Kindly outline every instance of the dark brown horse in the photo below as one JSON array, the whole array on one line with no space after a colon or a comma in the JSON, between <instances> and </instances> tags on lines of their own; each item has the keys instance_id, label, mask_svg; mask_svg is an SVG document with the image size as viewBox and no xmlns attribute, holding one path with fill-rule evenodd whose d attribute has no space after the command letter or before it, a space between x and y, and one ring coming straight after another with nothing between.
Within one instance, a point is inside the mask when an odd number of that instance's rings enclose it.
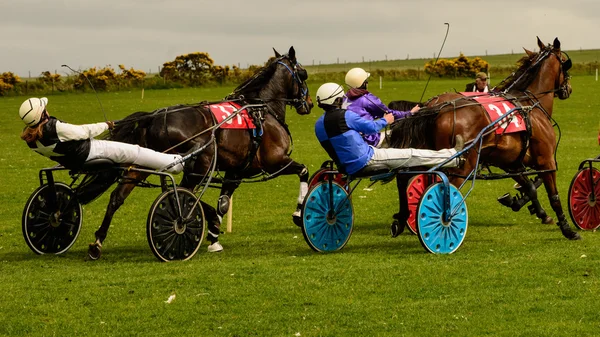
<instances>
[{"instance_id":1,"label":"dark brown horse","mask_svg":"<svg viewBox=\"0 0 600 337\"><path fill-rule=\"evenodd\" d=\"M551 205L557 217L557 224L566 238L574 240L580 239L580 235L572 230L562 209L556 185L556 172L555 151L557 144L553 127L555 123L552 118L554 97L567 100L571 93L568 71L572 63L565 53L561 52L559 39L555 39L553 44L545 46L538 37L539 54L525 49L527 55L519 61L520 67L495 89L495 93L512 101L515 105L534 106L533 110L523 116L530 124L527 132L500 134L494 132L484 135L480 150L480 164L497 167L505 171L523 187L531 200L537 214L544 222L552 222L541 207L532 181L526 177L528 168L536 170L543 181ZM492 123L485 109L471 98L455 93L445 93L429 100L416 117L401 120L393 129L391 139L393 147L414 147L438 149L452 147L455 136L459 134L467 141L474 139L482 129ZM463 167L447 171L454 186L460 186L464 179L477 165L478 148L474 148L466 154L467 161ZM402 227L408 218L406 190L407 180L404 176L397 179L400 199L400 212L394 216Z\"/></svg>"},{"instance_id":2,"label":"dark brown horse","mask_svg":"<svg viewBox=\"0 0 600 337\"><path fill-rule=\"evenodd\" d=\"M242 179L259 175L298 175L301 183L300 196L303 200L309 173L305 166L292 160L289 156L291 145L291 136L285 122L286 106L293 105L299 115L309 114L313 105L305 82L308 76L306 70L297 62L294 49L292 46L287 54L281 55L275 51L275 58L270 61L251 78L239 86L227 99L237 100L240 105L255 103L264 103L266 108L256 124L261 124L262 133L261 137L255 137L249 130L233 129L217 129L216 134L216 146L209 146L194 159L186 163L183 179L179 186L192 190L210 173L215 150L217 148L216 171L225 172L222 183L221 194L217 209L203 202L202 204L208 224L208 238L212 244L218 242L221 219L228 209L229 199L239 185ZM159 151L167 151L177 153L187 153L204 145L210 140L211 132L197 134L212 127L216 124L212 115L204 102L199 104L176 106L158 110L153 113L137 112L118 122L109 139L136 144ZM100 228L95 232L96 242L90 245L89 253L91 258L99 258L101 246L106 237L113 215L124 202L139 181L143 181L149 174L141 172L127 172L111 195L104 219ZM84 198L91 201L98 191Z\"/></svg>"}]
</instances>

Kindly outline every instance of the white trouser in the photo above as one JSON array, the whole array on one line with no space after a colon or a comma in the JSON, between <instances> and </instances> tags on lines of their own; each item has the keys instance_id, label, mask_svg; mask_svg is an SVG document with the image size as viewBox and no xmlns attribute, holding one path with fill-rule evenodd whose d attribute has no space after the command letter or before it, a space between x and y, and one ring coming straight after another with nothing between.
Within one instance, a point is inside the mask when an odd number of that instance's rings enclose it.
<instances>
[{"instance_id":1,"label":"white trouser","mask_svg":"<svg viewBox=\"0 0 600 337\"><path fill-rule=\"evenodd\" d=\"M391 169L402 167L409 167L422 166L431 167L440 164L458 152L454 149L443 149L438 151L409 148L400 149L394 148L374 148L374 155L367 164L367 166L374 165L384 165ZM456 158L443 166L445 167L457 167L460 159Z\"/></svg>"},{"instance_id":2,"label":"white trouser","mask_svg":"<svg viewBox=\"0 0 600 337\"><path fill-rule=\"evenodd\" d=\"M181 155L167 154L158 152L136 145L126 143L111 141L91 139L90 151L86 161L99 158L109 159L118 164L128 164L141 166L153 169L161 169L177 160L181 159ZM171 173L180 173L183 169L183 163L174 166L167 171Z\"/></svg>"}]
</instances>

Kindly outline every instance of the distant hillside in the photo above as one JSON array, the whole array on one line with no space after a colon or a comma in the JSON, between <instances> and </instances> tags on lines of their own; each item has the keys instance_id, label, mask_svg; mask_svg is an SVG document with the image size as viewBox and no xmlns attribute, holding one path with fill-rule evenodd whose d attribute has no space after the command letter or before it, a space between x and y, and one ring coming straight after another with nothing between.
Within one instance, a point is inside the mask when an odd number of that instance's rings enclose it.
<instances>
[{"instance_id":1,"label":"distant hillside","mask_svg":"<svg viewBox=\"0 0 600 337\"><path fill-rule=\"evenodd\" d=\"M319 73L344 72L355 67L360 67L368 71L372 71L376 69L385 70L389 70L394 69L398 70L409 69L423 69L424 64L432 59L429 58L425 59L394 60L384 61L377 61L365 62L313 65L304 64L305 68L312 74ZM466 56L469 58L480 57L489 63L492 71L494 67L507 67L514 66L519 58L524 57L525 52L512 54L490 55L486 56L482 55ZM600 49L594 49L592 50L580 50L566 51L571 58L574 64L583 63L600 62ZM457 56L446 58L447 59L455 59Z\"/></svg>"}]
</instances>

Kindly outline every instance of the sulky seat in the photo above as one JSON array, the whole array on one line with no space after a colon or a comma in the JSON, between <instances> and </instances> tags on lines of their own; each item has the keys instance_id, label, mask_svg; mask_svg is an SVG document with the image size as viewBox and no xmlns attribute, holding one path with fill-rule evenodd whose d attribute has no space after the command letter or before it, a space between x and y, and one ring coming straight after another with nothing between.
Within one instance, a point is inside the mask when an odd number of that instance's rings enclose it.
<instances>
[{"instance_id":1,"label":"sulky seat","mask_svg":"<svg viewBox=\"0 0 600 337\"><path fill-rule=\"evenodd\" d=\"M385 165L381 164L376 164L378 165L370 165L366 166L357 172L350 176L354 179L359 178L364 178L382 174L390 173L390 169Z\"/></svg>"},{"instance_id":2,"label":"sulky seat","mask_svg":"<svg viewBox=\"0 0 600 337\"><path fill-rule=\"evenodd\" d=\"M80 170L83 171L87 172L92 171L98 171L111 169L117 167L116 163L109 159L103 158L96 158L98 159L93 159L86 162L81 166Z\"/></svg>"}]
</instances>

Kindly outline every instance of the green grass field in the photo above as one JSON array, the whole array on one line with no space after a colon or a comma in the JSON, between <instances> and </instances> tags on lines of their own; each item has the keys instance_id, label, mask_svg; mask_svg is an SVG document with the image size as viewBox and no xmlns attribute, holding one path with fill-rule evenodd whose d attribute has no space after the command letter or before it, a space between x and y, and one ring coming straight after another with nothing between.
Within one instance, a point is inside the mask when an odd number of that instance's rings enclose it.
<instances>
[{"instance_id":1,"label":"green grass field","mask_svg":"<svg viewBox=\"0 0 600 337\"><path fill-rule=\"evenodd\" d=\"M234 197L233 232L220 236L225 252L208 255L205 242L196 256L188 262L158 263L146 243L145 222L151 203L161 191L157 189L136 189L115 216L100 261L86 260L87 246L104 215L109 193L84 208L84 225L78 240L68 252L60 256L39 256L30 251L21 235L21 213L28 196L38 185L38 170L53 163L29 150L18 136L23 126L16 113L24 97L0 98L0 143L4 145L0 157L0 277L2 288L0 304L0 336L138 335L143 336L443 336L597 336L600 326L598 294L600 290L600 234L585 231L581 242L566 241L555 225L543 225L525 210L515 214L494 200L506 192L514 193L511 181L477 181L474 191L467 201L470 223L464 244L453 254L441 256L425 253L416 236L405 234L393 239L388 233L392 215L398 210L395 184L377 185L367 191L365 182L354 193L355 224L353 236L341 252L320 255L311 251L291 219L298 192L298 177L281 177L265 183L241 185ZM558 153L558 188L565 207L569 185L581 160L599 155L597 142L600 84L591 77L574 77L572 98L555 102L554 115L563 133ZM118 119L138 110L150 111L168 105L223 98L231 88L146 91L142 101L140 91L99 94L109 119ZM314 172L327 157L313 134L313 124L322 112L316 107L311 115L301 117L289 109L287 118L294 140L294 158ZM49 112L71 123L88 123L104 120L94 94L50 95ZM383 89L373 86L372 91L386 102L395 99L418 100L426 82L383 82ZM432 80L425 97L465 87L464 81ZM205 200L215 205L218 191L210 191ZM553 215L544 192L540 190L542 205ZM313 95L320 84L313 84L310 89ZM171 295L177 295L171 303L165 303Z\"/></svg>"}]
</instances>

